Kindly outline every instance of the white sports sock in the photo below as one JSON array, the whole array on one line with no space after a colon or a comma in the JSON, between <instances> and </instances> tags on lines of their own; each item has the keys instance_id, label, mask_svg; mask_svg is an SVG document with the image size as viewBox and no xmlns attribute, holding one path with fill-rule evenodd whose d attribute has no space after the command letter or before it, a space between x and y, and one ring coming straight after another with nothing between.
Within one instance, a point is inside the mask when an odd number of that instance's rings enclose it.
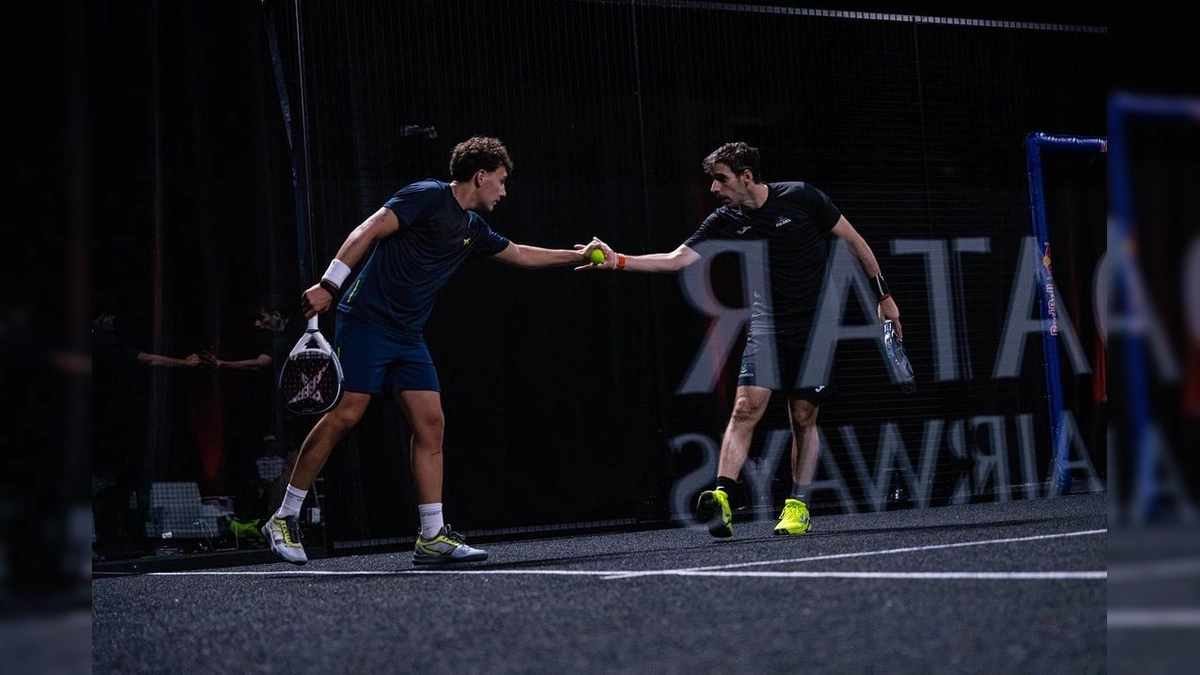
<instances>
[{"instance_id":1,"label":"white sports sock","mask_svg":"<svg viewBox=\"0 0 1200 675\"><path fill-rule=\"evenodd\" d=\"M421 504L418 506L421 528L421 537L424 539L431 539L435 537L442 528L444 524L443 520L442 503Z\"/></svg>"},{"instance_id":2,"label":"white sports sock","mask_svg":"<svg viewBox=\"0 0 1200 675\"><path fill-rule=\"evenodd\" d=\"M286 489L284 498L281 505L275 514L275 517L282 518L298 515L308 492L307 490L300 490L289 484Z\"/></svg>"}]
</instances>

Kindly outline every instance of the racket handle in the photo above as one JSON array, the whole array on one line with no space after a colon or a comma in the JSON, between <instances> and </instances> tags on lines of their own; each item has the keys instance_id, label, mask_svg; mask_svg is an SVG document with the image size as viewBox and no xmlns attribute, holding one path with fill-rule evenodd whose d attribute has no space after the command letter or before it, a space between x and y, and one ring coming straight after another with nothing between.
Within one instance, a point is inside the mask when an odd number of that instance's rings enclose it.
<instances>
[{"instance_id":1,"label":"racket handle","mask_svg":"<svg viewBox=\"0 0 1200 675\"><path fill-rule=\"evenodd\" d=\"M315 332L319 330L319 315L315 314L308 320L307 327L307 332Z\"/></svg>"}]
</instances>

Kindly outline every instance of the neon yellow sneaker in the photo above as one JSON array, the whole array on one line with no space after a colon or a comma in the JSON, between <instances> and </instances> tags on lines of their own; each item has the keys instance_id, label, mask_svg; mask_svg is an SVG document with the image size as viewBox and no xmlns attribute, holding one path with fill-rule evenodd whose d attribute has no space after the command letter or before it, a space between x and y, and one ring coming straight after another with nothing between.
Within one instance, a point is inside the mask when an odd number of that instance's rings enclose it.
<instances>
[{"instance_id":1,"label":"neon yellow sneaker","mask_svg":"<svg viewBox=\"0 0 1200 675\"><path fill-rule=\"evenodd\" d=\"M774 535L801 535L811 530L810 516L807 505L802 501L789 497L785 502L779 521L774 530Z\"/></svg>"},{"instance_id":2,"label":"neon yellow sneaker","mask_svg":"<svg viewBox=\"0 0 1200 675\"><path fill-rule=\"evenodd\" d=\"M696 509L696 517L700 522L709 524L709 533L714 537L723 538L732 536L732 514L728 496L723 490L718 489L700 493Z\"/></svg>"},{"instance_id":3,"label":"neon yellow sneaker","mask_svg":"<svg viewBox=\"0 0 1200 675\"><path fill-rule=\"evenodd\" d=\"M413 557L413 563L420 565L430 565L482 561L487 559L488 555L487 551L469 546L465 542L465 538L460 534L451 530L449 524L445 524L433 538L425 539L418 532Z\"/></svg>"},{"instance_id":4,"label":"neon yellow sneaker","mask_svg":"<svg viewBox=\"0 0 1200 675\"><path fill-rule=\"evenodd\" d=\"M261 548L266 546L267 542L260 529L262 525L262 520L258 518L246 521L242 521L236 518L230 519L229 528L239 546L244 542L252 547Z\"/></svg>"}]
</instances>

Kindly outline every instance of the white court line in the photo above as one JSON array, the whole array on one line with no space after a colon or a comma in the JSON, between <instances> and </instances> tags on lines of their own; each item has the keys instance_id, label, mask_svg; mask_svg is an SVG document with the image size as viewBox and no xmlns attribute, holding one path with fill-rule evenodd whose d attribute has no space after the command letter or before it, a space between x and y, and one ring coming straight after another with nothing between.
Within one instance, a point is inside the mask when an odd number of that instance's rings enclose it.
<instances>
[{"instance_id":1,"label":"white court line","mask_svg":"<svg viewBox=\"0 0 1200 675\"><path fill-rule=\"evenodd\" d=\"M1107 623L1108 628L1200 628L1200 609L1167 610L1149 609L1136 609L1132 610L1108 610Z\"/></svg>"},{"instance_id":2,"label":"white court line","mask_svg":"<svg viewBox=\"0 0 1200 675\"><path fill-rule=\"evenodd\" d=\"M982 572L903 572L773 571L683 570L663 570L652 573L659 576L761 578L829 578L935 580L1093 580L1106 578L1107 571ZM145 576L403 576L430 575L509 575L588 576L608 579L615 575L627 575L614 578L625 578L642 573L633 571L618 572L607 570L481 569L362 571L294 570L270 571L187 571L146 573Z\"/></svg>"},{"instance_id":3,"label":"white court line","mask_svg":"<svg viewBox=\"0 0 1200 675\"><path fill-rule=\"evenodd\" d=\"M1013 538L997 539L879 550L825 555L786 559L689 568L674 570L615 573L607 579L618 579L685 571L725 570L748 567L841 559L966 547L1043 540L1047 539L1093 535L1106 533L1107 529L1090 530Z\"/></svg>"},{"instance_id":4,"label":"white court line","mask_svg":"<svg viewBox=\"0 0 1200 675\"><path fill-rule=\"evenodd\" d=\"M679 576L742 577L759 578L819 578L949 580L1064 580L1081 579L1085 580L1106 579L1107 571L1096 571L999 572L859 572L813 571L776 572L766 571L680 571L673 574Z\"/></svg>"},{"instance_id":5,"label":"white court line","mask_svg":"<svg viewBox=\"0 0 1200 675\"><path fill-rule=\"evenodd\" d=\"M1107 571L976 572L856 572L834 571L746 571L698 570L663 570L652 573L659 576L756 578L833 578L866 579L952 580L1104 580L1107 576ZM588 571L534 570L415 570L411 574L569 574L598 576L603 579L624 578L642 574L638 572Z\"/></svg>"},{"instance_id":6,"label":"white court line","mask_svg":"<svg viewBox=\"0 0 1200 675\"><path fill-rule=\"evenodd\" d=\"M742 563L703 567L641 571L521 569L438 569L382 571L287 570L265 571L203 571L151 572L144 576L399 576L444 574L477 575L494 574L562 576L590 576L610 580L649 576L715 576L757 578L969 579L1107 579L1107 571L990 572L849 572L827 571L777 572L730 571L745 567L819 561L891 554L1093 535L1107 533L1106 528L1054 534L931 545L777 560Z\"/></svg>"}]
</instances>

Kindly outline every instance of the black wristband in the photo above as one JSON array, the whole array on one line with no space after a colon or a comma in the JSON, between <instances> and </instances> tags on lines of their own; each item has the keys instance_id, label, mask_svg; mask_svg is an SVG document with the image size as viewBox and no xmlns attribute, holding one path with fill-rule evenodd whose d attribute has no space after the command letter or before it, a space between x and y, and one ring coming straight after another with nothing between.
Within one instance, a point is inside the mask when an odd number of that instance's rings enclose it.
<instances>
[{"instance_id":1,"label":"black wristband","mask_svg":"<svg viewBox=\"0 0 1200 675\"><path fill-rule=\"evenodd\" d=\"M871 285L876 294L878 302L881 302L891 295L888 285L882 274L882 272L871 279Z\"/></svg>"},{"instance_id":2,"label":"black wristband","mask_svg":"<svg viewBox=\"0 0 1200 675\"><path fill-rule=\"evenodd\" d=\"M334 283L324 278L319 281L320 287L327 291L332 297L336 297L340 290L337 285L333 284Z\"/></svg>"}]
</instances>

